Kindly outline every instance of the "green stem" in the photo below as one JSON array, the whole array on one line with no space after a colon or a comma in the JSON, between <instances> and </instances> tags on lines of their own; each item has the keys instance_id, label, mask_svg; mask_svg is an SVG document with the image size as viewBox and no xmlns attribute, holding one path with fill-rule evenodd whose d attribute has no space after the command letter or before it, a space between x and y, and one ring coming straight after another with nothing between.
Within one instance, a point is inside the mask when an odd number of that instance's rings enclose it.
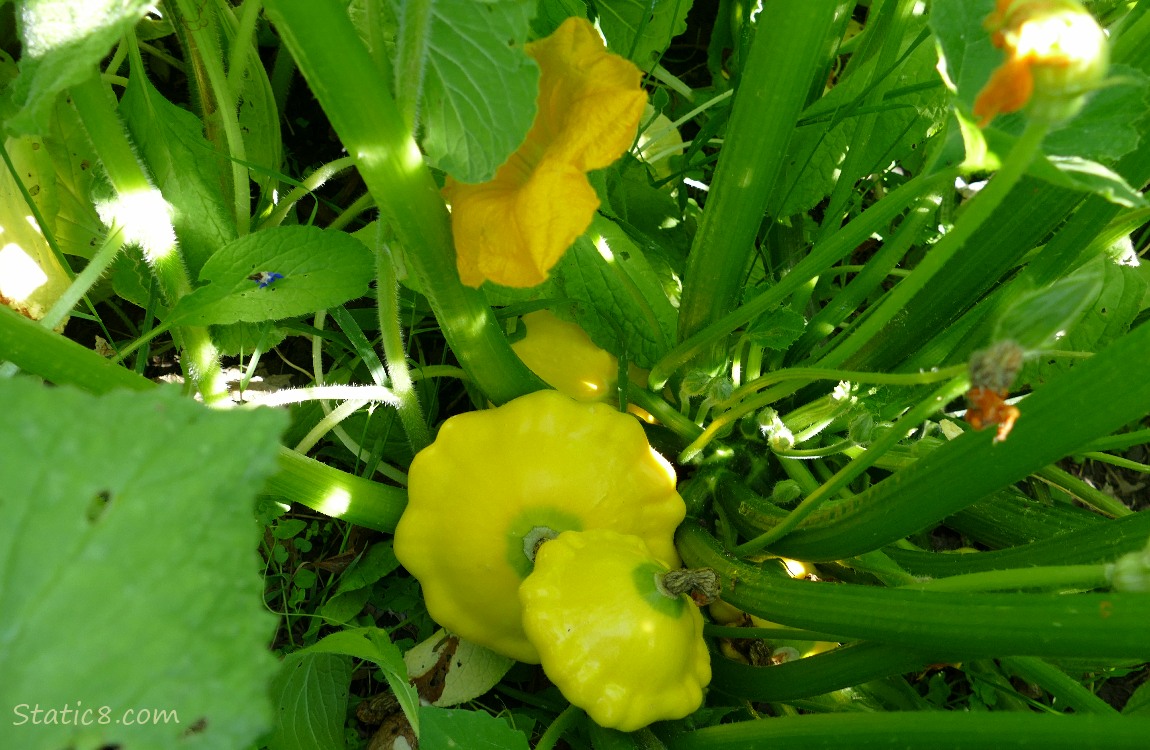
<instances>
[{"instance_id":1,"label":"green stem","mask_svg":"<svg viewBox=\"0 0 1150 750\"><path fill-rule=\"evenodd\" d=\"M327 228L330 230L342 230L358 216L365 211L374 206L374 200L370 193L364 193L356 199L328 224Z\"/></svg>"},{"instance_id":2,"label":"green stem","mask_svg":"<svg viewBox=\"0 0 1150 750\"><path fill-rule=\"evenodd\" d=\"M1082 502L1100 512L1117 518L1133 514L1131 510L1119 501L1102 491L1097 489L1081 479L1055 466L1048 466L1036 472L1036 476L1043 481L1066 492Z\"/></svg>"},{"instance_id":3,"label":"green stem","mask_svg":"<svg viewBox=\"0 0 1150 750\"><path fill-rule=\"evenodd\" d=\"M325 414L294 447L295 451L301 454L307 454L328 432L337 431L337 435L346 448L359 459L363 460L362 446L351 440L345 431L340 430L339 425L362 407L366 406L370 402L360 399L352 399L341 402L335 409L325 410ZM320 391L325 390L332 386L320 386Z\"/></svg>"},{"instance_id":4,"label":"green stem","mask_svg":"<svg viewBox=\"0 0 1150 750\"><path fill-rule=\"evenodd\" d=\"M424 72L428 56L428 44L432 13L432 0L407 0L399 11L394 80L396 103L408 129L414 132L417 125L419 98L423 88Z\"/></svg>"},{"instance_id":5,"label":"green stem","mask_svg":"<svg viewBox=\"0 0 1150 750\"><path fill-rule=\"evenodd\" d=\"M280 225L297 202L307 195L317 190L330 179L341 172L354 167L354 160L350 157L343 157L320 166L305 178L275 205L274 209L260 222L260 229Z\"/></svg>"},{"instance_id":6,"label":"green stem","mask_svg":"<svg viewBox=\"0 0 1150 750\"><path fill-rule=\"evenodd\" d=\"M1064 747L1085 750L1110 750L1145 747L1145 738L1150 735L1150 720L1144 717L1052 716L1019 712L961 712L913 711L906 712L817 714L748 721L710 727L671 737L667 744L668 750L741 750L752 747L784 747L790 750L822 750L849 745L852 750L876 750L894 747L944 748L948 750L1021 750L1025 748Z\"/></svg>"},{"instance_id":7,"label":"green stem","mask_svg":"<svg viewBox=\"0 0 1150 750\"><path fill-rule=\"evenodd\" d=\"M581 709L573 705L568 705L548 727L536 745L535 750L552 750L563 735L583 713Z\"/></svg>"},{"instance_id":8,"label":"green stem","mask_svg":"<svg viewBox=\"0 0 1150 750\"><path fill-rule=\"evenodd\" d=\"M688 257L678 324L679 340L686 340L725 314L738 302L763 218L764 207L786 157L795 122L807 101L812 80L822 72L831 48L828 41L842 8L839 0L809 0L799 3L783 3L771 9L771 23L759 26L736 93L727 138L709 192L707 206ZM712 350L704 367L710 369L725 362L729 353L722 340L711 340Z\"/></svg>"},{"instance_id":9,"label":"green stem","mask_svg":"<svg viewBox=\"0 0 1150 750\"><path fill-rule=\"evenodd\" d=\"M280 448L277 472L266 483L265 492L283 497L292 502L296 502L328 516L367 528L392 533L406 504L406 492L399 488L378 483L344 472L285 448Z\"/></svg>"},{"instance_id":10,"label":"green stem","mask_svg":"<svg viewBox=\"0 0 1150 750\"><path fill-rule=\"evenodd\" d=\"M908 386L923 385L950 379L962 375L967 369L967 365L963 364L929 371L912 373L892 373L839 370L830 368L791 368L774 371L758 378L735 390L723 405L734 405L747 396L774 384L797 378L808 382L816 380L835 380L856 383L869 383Z\"/></svg>"},{"instance_id":11,"label":"green stem","mask_svg":"<svg viewBox=\"0 0 1150 750\"><path fill-rule=\"evenodd\" d=\"M414 454L431 444L431 436L425 420L418 393L415 389L407 363L407 356L400 319L399 288L390 250L384 242L384 247L376 249L377 269L377 306L385 361L392 389L399 401L398 415Z\"/></svg>"},{"instance_id":12,"label":"green stem","mask_svg":"<svg viewBox=\"0 0 1150 750\"><path fill-rule=\"evenodd\" d=\"M224 35L222 26L229 21L219 17L220 10L212 3L201 0L176 0L167 4L168 12L174 11L173 25L178 29L181 42L185 44L186 56L195 69L195 77L204 113L208 113L209 133L213 129L210 124L217 123L222 128L231 170L231 190L237 230L241 236L247 233L250 224L249 211L250 197L248 169L244 165L246 153L239 122L237 104L238 90L230 88L228 77L223 68L223 59L220 42ZM237 39L237 44L249 41Z\"/></svg>"},{"instance_id":13,"label":"green stem","mask_svg":"<svg viewBox=\"0 0 1150 750\"><path fill-rule=\"evenodd\" d=\"M137 206L139 210L154 214L160 206L166 211L167 204L151 184L135 155L113 104L115 99L97 74L70 90L74 105L111 182L121 206ZM115 220L121 222L126 240L139 242L169 308L192 289L176 240L171 221L153 215L125 214ZM187 326L176 329L176 338L183 346L183 364L189 381L209 403L226 397L226 388L220 369L217 352L206 327Z\"/></svg>"},{"instance_id":14,"label":"green stem","mask_svg":"<svg viewBox=\"0 0 1150 750\"><path fill-rule=\"evenodd\" d=\"M830 634L790 628L778 627L753 627L727 626L704 623L704 635L716 638L745 639L822 641L829 642L837 640L837 636Z\"/></svg>"},{"instance_id":15,"label":"green stem","mask_svg":"<svg viewBox=\"0 0 1150 750\"><path fill-rule=\"evenodd\" d=\"M892 289L876 309L863 320L846 339L820 360L822 365L833 366L842 362L861 348L899 316L909 303L956 255L999 206L1023 176L1038 152L1049 129L1047 125L1031 120L1021 136L1005 159L1001 168L978 194L965 205L957 222L930 250L911 274Z\"/></svg>"},{"instance_id":16,"label":"green stem","mask_svg":"<svg viewBox=\"0 0 1150 750\"><path fill-rule=\"evenodd\" d=\"M765 667L756 667L717 656L712 659L713 687L727 695L757 702L791 701L821 695L894 675L919 671L936 661L934 657L895 646L867 642L841 646L832 651ZM743 637L772 638L761 634ZM834 642L834 636L818 639ZM827 747L844 747L841 743ZM737 634L724 637L741 637Z\"/></svg>"},{"instance_id":17,"label":"green stem","mask_svg":"<svg viewBox=\"0 0 1150 750\"><path fill-rule=\"evenodd\" d=\"M808 496L778 525L737 548L738 554L747 554L763 549L795 529L801 522L873 464L887 451L930 416L943 407L946 403L964 392L968 386L968 378L960 377L949 381L907 412L890 428L873 441L866 451L841 469L829 480Z\"/></svg>"},{"instance_id":18,"label":"green stem","mask_svg":"<svg viewBox=\"0 0 1150 750\"><path fill-rule=\"evenodd\" d=\"M847 439L828 445L811 449L772 449L773 453L781 458L804 459L810 459L824 457L841 453L857 444L852 440Z\"/></svg>"},{"instance_id":19,"label":"green stem","mask_svg":"<svg viewBox=\"0 0 1150 750\"><path fill-rule=\"evenodd\" d=\"M668 71L661 64L657 64L649 71L649 75L680 95L687 101L693 101L695 94L693 89L673 74Z\"/></svg>"},{"instance_id":20,"label":"green stem","mask_svg":"<svg viewBox=\"0 0 1150 750\"><path fill-rule=\"evenodd\" d=\"M777 306L809 280L821 274L848 255L873 233L881 231L924 193L935 190L939 185L953 181L955 172L948 170L934 175L915 177L869 208L825 241L817 244L790 272L761 294L685 339L664 356L652 369L649 377L650 389L657 390L664 386L672 374L687 363L700 351L718 341L723 340L732 332Z\"/></svg>"},{"instance_id":21,"label":"green stem","mask_svg":"<svg viewBox=\"0 0 1150 750\"><path fill-rule=\"evenodd\" d=\"M1100 452L1091 452L1082 453L1084 458L1116 466L1122 468L1143 473L1150 473L1150 465Z\"/></svg>"},{"instance_id":22,"label":"green stem","mask_svg":"<svg viewBox=\"0 0 1150 750\"><path fill-rule=\"evenodd\" d=\"M724 404L735 404L714 419L680 455L679 459L682 464L694 459L719 433L745 416L768 406L796 389L792 388L785 391L771 390L754 397L739 401L748 395L772 385L790 380L803 380L804 384L814 380L825 379L893 385L921 385L960 376L968 370L965 364L927 372L909 373L881 373L850 371L821 368L792 368L769 373L735 390Z\"/></svg>"},{"instance_id":23,"label":"green stem","mask_svg":"<svg viewBox=\"0 0 1150 750\"><path fill-rule=\"evenodd\" d=\"M1030 657L1015 656L1003 658L999 660L1003 669L1037 686L1054 697L1057 708L1070 707L1078 714L1094 714L1118 716L1119 712L1080 683L1055 666L1041 659Z\"/></svg>"},{"instance_id":24,"label":"green stem","mask_svg":"<svg viewBox=\"0 0 1150 750\"><path fill-rule=\"evenodd\" d=\"M404 250L414 278L425 293L451 349L471 379L493 402L500 403L545 386L513 353L482 292L464 286L459 280L446 206L414 140L379 71L357 35L344 9L337 4L268 0L267 11L356 165L373 197Z\"/></svg>"},{"instance_id":25,"label":"green stem","mask_svg":"<svg viewBox=\"0 0 1150 750\"><path fill-rule=\"evenodd\" d=\"M858 274L829 302L811 319L806 330L789 352L792 361L796 361L812 349L819 340L829 335L861 305L889 276L904 277L910 272L895 267L914 244L920 240L923 229L929 219L936 214L942 198L936 191L921 196L903 220L893 236L881 246L878 252L863 265L857 268ZM850 266L838 266L835 271L847 271Z\"/></svg>"},{"instance_id":26,"label":"green stem","mask_svg":"<svg viewBox=\"0 0 1150 750\"><path fill-rule=\"evenodd\" d=\"M241 15L229 50L226 82L228 91L235 92L241 91L243 87L242 77L251 55L253 35L262 6L261 0L244 0L241 10Z\"/></svg>"},{"instance_id":27,"label":"green stem","mask_svg":"<svg viewBox=\"0 0 1150 750\"><path fill-rule=\"evenodd\" d=\"M1105 588L1110 584L1105 565L1066 565L1000 570L958 575L906 585L904 588L925 591L948 591L952 592L975 591L1001 591L1019 589L1059 589L1064 590Z\"/></svg>"},{"instance_id":28,"label":"green stem","mask_svg":"<svg viewBox=\"0 0 1150 750\"><path fill-rule=\"evenodd\" d=\"M868 15L865 33L860 49L851 55L847 70L841 74L840 80L856 80L866 63L872 63L863 91L847 108L856 110L857 115L847 126L849 143L865 143L869 141L881 114L885 113L883 98L898 79L892 73L900 56L909 55L916 45L902 53L909 26L915 22L917 0L895 0L874 7ZM867 149L850 148L839 168L839 175L829 197L819 231L820 237L835 231L841 224L849 202L854 200L857 182L874 169L873 156L867 155Z\"/></svg>"},{"instance_id":29,"label":"green stem","mask_svg":"<svg viewBox=\"0 0 1150 750\"><path fill-rule=\"evenodd\" d=\"M1145 638L1145 624L1150 616L1150 597L1140 593L1026 593L934 592L853 584L797 580L764 573L761 564L738 559L725 550L714 537L697 524L683 524L676 533L676 545L687 567L710 567L720 575L724 601L741 610L785 626L830 633L844 639L858 639L890 644L942 658L1018 656L1146 659L1150 654L1150 645Z\"/></svg>"},{"instance_id":30,"label":"green stem","mask_svg":"<svg viewBox=\"0 0 1150 750\"><path fill-rule=\"evenodd\" d=\"M1142 444L1150 443L1150 428L1147 428L1105 437L1094 440L1083 447L1083 451L1100 451L1119 450Z\"/></svg>"},{"instance_id":31,"label":"green stem","mask_svg":"<svg viewBox=\"0 0 1150 750\"><path fill-rule=\"evenodd\" d=\"M40 322L47 328L52 330L69 315L79 302L100 279L117 256L124 243L123 232L114 226L86 266L75 278L64 293L53 305Z\"/></svg>"}]
</instances>

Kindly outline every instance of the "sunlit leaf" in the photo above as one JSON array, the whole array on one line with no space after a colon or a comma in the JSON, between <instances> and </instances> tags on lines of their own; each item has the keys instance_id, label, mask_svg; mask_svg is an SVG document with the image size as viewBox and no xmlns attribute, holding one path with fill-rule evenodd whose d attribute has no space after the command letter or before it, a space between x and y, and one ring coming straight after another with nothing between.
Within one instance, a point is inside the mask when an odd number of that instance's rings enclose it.
<instances>
[{"instance_id":1,"label":"sunlit leaf","mask_svg":"<svg viewBox=\"0 0 1150 750\"><path fill-rule=\"evenodd\" d=\"M10 129L27 134L45 132L57 95L66 89L90 78L95 72L99 63L126 32L155 4L148 0L25 0L19 4L20 21L17 25L23 47L19 76L13 84L13 101L22 108L6 123Z\"/></svg>"}]
</instances>

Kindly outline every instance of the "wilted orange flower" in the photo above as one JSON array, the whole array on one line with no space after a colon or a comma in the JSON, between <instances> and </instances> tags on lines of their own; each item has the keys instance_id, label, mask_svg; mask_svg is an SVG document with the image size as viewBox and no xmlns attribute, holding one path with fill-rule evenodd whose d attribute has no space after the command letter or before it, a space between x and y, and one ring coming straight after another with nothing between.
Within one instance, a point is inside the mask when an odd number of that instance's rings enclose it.
<instances>
[{"instance_id":1,"label":"wilted orange flower","mask_svg":"<svg viewBox=\"0 0 1150 750\"><path fill-rule=\"evenodd\" d=\"M972 388L967 393L968 408L964 419L976 430L980 431L989 426L997 426L996 434L993 442L998 443L1007 439L1021 413L1018 408L1006 402L1007 392L993 390L989 388Z\"/></svg>"},{"instance_id":2,"label":"wilted orange flower","mask_svg":"<svg viewBox=\"0 0 1150 750\"><path fill-rule=\"evenodd\" d=\"M594 27L583 18L569 18L550 36L526 45L526 51L540 65L538 112L523 144L498 170L493 180L480 184L464 184L448 178L443 192L452 203L452 224L460 276L465 285L478 286L486 280L512 287L532 287L546 280L549 270L589 225L600 203L585 173L611 165L632 145L646 101L646 93L640 88L641 72L630 61L607 52Z\"/></svg>"},{"instance_id":3,"label":"wilted orange flower","mask_svg":"<svg viewBox=\"0 0 1150 750\"><path fill-rule=\"evenodd\" d=\"M1020 110L1029 103L1029 116L1053 123L1072 117L1081 107L1087 94L1105 77L1110 59L1106 36L1091 14L1076 0L998 0L995 11L984 20L984 26L992 35L992 43L1006 52L1006 60L993 74L974 102L973 113L984 127L997 115Z\"/></svg>"},{"instance_id":4,"label":"wilted orange flower","mask_svg":"<svg viewBox=\"0 0 1150 750\"><path fill-rule=\"evenodd\" d=\"M970 361L971 387L966 396L968 408L964 418L977 431L989 426L997 426L994 443L1003 442L1009 435L1021 414L1018 408L1005 402L1010 389L1023 366L1025 353L1021 346L1013 340L1002 340L985 349L973 353Z\"/></svg>"}]
</instances>

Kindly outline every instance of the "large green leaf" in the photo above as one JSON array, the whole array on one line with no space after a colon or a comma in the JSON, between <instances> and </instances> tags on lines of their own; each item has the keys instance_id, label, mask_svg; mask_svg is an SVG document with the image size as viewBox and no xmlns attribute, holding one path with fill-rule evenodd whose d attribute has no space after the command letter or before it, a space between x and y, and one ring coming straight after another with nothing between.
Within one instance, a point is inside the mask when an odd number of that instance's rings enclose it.
<instances>
[{"instance_id":1,"label":"large green leaf","mask_svg":"<svg viewBox=\"0 0 1150 750\"><path fill-rule=\"evenodd\" d=\"M0 702L10 714L0 725L0 748L50 749L110 745L154 748L245 747L270 726L271 708L265 688L277 665L265 648L275 623L262 604L252 499L274 467L278 435L287 420L277 411L218 412L181 397L176 390L157 389L146 394L119 390L97 398L66 387L49 388L27 380L0 381L0 432L6 437L0 457L0 509L6 521L0 527ZM10 712L24 706L27 720Z\"/></svg>"},{"instance_id":2,"label":"large green leaf","mask_svg":"<svg viewBox=\"0 0 1150 750\"><path fill-rule=\"evenodd\" d=\"M426 69L421 111L423 145L433 164L463 182L476 183L492 179L496 170L522 142L534 118L539 73L537 65L523 50L535 4L524 0L444 0L434 3L426 41Z\"/></svg>"}]
</instances>

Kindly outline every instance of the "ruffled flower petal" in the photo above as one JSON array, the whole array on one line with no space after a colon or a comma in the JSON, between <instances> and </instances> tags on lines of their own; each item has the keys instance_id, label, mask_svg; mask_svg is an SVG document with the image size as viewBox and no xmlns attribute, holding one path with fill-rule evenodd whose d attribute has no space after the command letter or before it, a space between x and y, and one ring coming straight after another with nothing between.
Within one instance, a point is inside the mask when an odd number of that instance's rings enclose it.
<instances>
[{"instance_id":1,"label":"ruffled flower petal","mask_svg":"<svg viewBox=\"0 0 1150 750\"><path fill-rule=\"evenodd\" d=\"M549 271L571 245L586 229L599 205L598 197L583 172L559 160L547 160L534 169L525 183L519 184L510 179L501 179L506 167L500 169L493 181L476 185L455 183L444 190L452 202L452 225L457 252L457 266L463 283L478 288L486 279L505 286L527 288L545 282Z\"/></svg>"},{"instance_id":2,"label":"ruffled flower petal","mask_svg":"<svg viewBox=\"0 0 1150 750\"><path fill-rule=\"evenodd\" d=\"M1033 78L1029 63L1024 61L1008 60L993 72L991 78L977 96L973 106L973 114L979 119L980 125L984 127L998 115L1017 111L1023 108L1030 99L1033 89Z\"/></svg>"},{"instance_id":3,"label":"ruffled flower petal","mask_svg":"<svg viewBox=\"0 0 1150 750\"><path fill-rule=\"evenodd\" d=\"M593 27L585 19L569 18L549 37L527 45L526 50L540 66L538 113L525 141L488 183L470 185L448 178L444 193L452 205L452 224L461 281L475 287L488 280L505 286L529 287L541 284L569 246L587 229L600 203L585 172L609 166L630 148L646 103L646 95L640 87L641 73L631 62L607 52Z\"/></svg>"},{"instance_id":4,"label":"ruffled flower petal","mask_svg":"<svg viewBox=\"0 0 1150 750\"><path fill-rule=\"evenodd\" d=\"M541 67L539 113L528 142L533 136L548 143L548 156L565 161L584 171L605 168L619 158L632 144L648 98L640 87L641 73L630 61L607 52L598 34L589 22L580 18L569 18L549 37L527 45L527 51Z\"/></svg>"}]
</instances>

